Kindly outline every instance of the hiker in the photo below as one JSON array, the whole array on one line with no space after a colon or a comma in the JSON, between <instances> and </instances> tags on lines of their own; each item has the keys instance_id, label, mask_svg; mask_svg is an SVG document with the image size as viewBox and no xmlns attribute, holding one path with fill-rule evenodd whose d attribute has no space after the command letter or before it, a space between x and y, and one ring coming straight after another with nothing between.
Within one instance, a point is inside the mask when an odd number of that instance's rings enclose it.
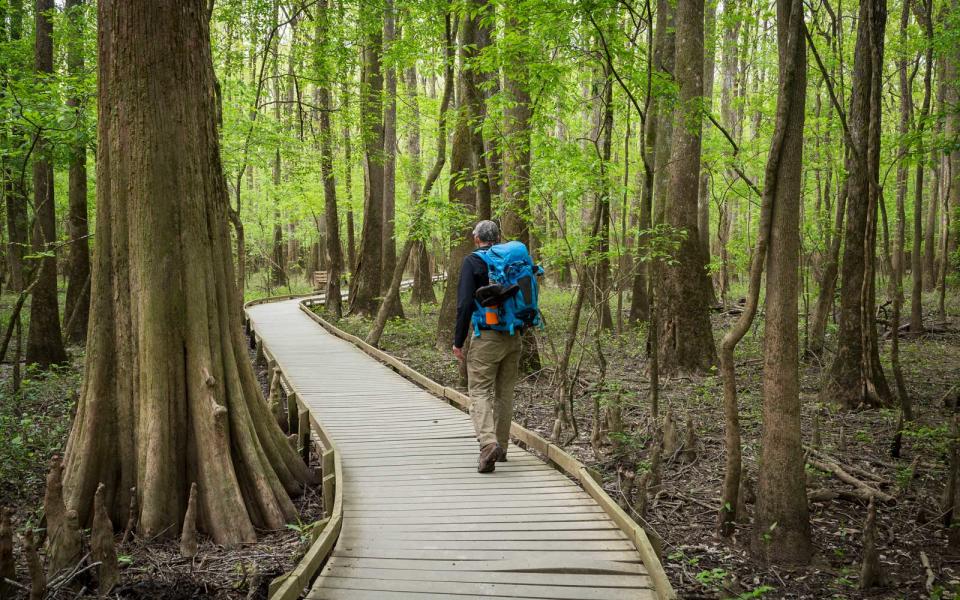
<instances>
[{"instance_id":1,"label":"hiker","mask_svg":"<svg viewBox=\"0 0 960 600\"><path fill-rule=\"evenodd\" d=\"M494 221L484 220L477 223L472 233L476 250L463 259L458 286L457 309L453 354L461 361L466 361L471 405L470 411L480 448L478 467L480 473L494 472L496 462L505 462L513 411L513 401L521 348L521 335L526 328L540 325L536 276L543 271L534 265L525 245L517 241L500 244L500 228ZM463 349L468 335L474 335L467 353Z\"/></svg>"}]
</instances>

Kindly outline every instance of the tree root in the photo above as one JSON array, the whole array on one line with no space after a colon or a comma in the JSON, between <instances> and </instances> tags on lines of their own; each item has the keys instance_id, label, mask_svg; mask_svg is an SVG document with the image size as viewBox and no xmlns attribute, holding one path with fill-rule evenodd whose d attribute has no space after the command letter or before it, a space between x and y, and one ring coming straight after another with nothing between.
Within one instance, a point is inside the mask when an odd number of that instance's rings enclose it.
<instances>
[{"instance_id":1,"label":"tree root","mask_svg":"<svg viewBox=\"0 0 960 600\"><path fill-rule=\"evenodd\" d=\"M180 554L185 558L192 558L196 556L198 549L196 520L197 522L197 486L194 481L191 486L187 508L183 524L180 543Z\"/></svg>"},{"instance_id":2,"label":"tree root","mask_svg":"<svg viewBox=\"0 0 960 600\"><path fill-rule=\"evenodd\" d=\"M12 515L12 510L6 507L0 507L0 598L11 598L13 595L10 585L5 580L13 581L16 575L16 567L13 555L13 543L11 519Z\"/></svg>"},{"instance_id":3,"label":"tree root","mask_svg":"<svg viewBox=\"0 0 960 600\"><path fill-rule=\"evenodd\" d=\"M104 484L100 482L94 497L94 512L91 530L91 547L93 560L100 563L98 573L99 595L106 596L120 581L119 569L114 541L114 530L105 505L104 492L105 488Z\"/></svg>"},{"instance_id":4,"label":"tree root","mask_svg":"<svg viewBox=\"0 0 960 600\"><path fill-rule=\"evenodd\" d=\"M32 528L28 528L22 536L22 549L24 556L25 554L31 581L29 600L42 600L46 594L47 586L46 577L41 563Z\"/></svg>"}]
</instances>

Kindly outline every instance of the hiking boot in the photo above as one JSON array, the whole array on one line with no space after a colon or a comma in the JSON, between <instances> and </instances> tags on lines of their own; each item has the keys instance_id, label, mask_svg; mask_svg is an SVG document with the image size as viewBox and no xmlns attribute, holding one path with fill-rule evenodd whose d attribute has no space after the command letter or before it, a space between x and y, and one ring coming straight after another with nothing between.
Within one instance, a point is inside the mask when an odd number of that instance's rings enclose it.
<instances>
[{"instance_id":1,"label":"hiking boot","mask_svg":"<svg viewBox=\"0 0 960 600\"><path fill-rule=\"evenodd\" d=\"M500 463L501 462L507 462L507 454L506 449L502 448L501 446L501 451L499 456L496 460L496 462Z\"/></svg>"},{"instance_id":2,"label":"hiking boot","mask_svg":"<svg viewBox=\"0 0 960 600\"><path fill-rule=\"evenodd\" d=\"M495 463L505 454L500 446L496 443L491 443L484 446L480 452L478 464L478 473L489 473L495 471Z\"/></svg>"}]
</instances>

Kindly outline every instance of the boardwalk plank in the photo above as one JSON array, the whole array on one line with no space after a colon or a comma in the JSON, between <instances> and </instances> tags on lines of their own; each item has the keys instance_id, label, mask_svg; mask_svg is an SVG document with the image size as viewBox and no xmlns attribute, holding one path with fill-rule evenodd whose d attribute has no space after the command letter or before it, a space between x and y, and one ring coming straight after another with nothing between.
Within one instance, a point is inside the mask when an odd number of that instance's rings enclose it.
<instances>
[{"instance_id":1,"label":"boardwalk plank","mask_svg":"<svg viewBox=\"0 0 960 600\"><path fill-rule=\"evenodd\" d=\"M340 539L308 598L359 599L574 598L593 599L652 598L651 581L632 543L588 493L537 457L512 445L507 449L511 461L498 464L495 474L476 474L478 447L469 416L397 374L348 342L331 335L300 311L295 300L255 305L247 310L255 330L285 374L287 383L336 442L343 467L343 523Z\"/></svg>"}]
</instances>

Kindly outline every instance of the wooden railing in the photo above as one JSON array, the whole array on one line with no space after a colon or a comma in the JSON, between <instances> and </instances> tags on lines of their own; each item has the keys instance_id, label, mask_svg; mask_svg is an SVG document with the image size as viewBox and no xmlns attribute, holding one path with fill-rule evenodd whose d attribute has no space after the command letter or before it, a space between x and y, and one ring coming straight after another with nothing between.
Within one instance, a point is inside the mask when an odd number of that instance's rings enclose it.
<instances>
[{"instance_id":1,"label":"wooden railing","mask_svg":"<svg viewBox=\"0 0 960 600\"><path fill-rule=\"evenodd\" d=\"M336 444L323 426L313 415L296 386L288 377L255 330L250 330L251 338L265 358L270 373L279 368L281 383L287 393L288 423L298 423L296 428L304 460L309 462L310 449L315 449L321 458L322 492L325 518L309 527L313 540L304 556L293 570L273 580L269 586L268 597L272 600L294 600L300 597L304 588L309 585L334 547L342 527L343 511L342 486L342 463ZM291 298L281 297L260 300L247 304L247 306ZM315 435L317 442L312 441Z\"/></svg>"}]
</instances>

